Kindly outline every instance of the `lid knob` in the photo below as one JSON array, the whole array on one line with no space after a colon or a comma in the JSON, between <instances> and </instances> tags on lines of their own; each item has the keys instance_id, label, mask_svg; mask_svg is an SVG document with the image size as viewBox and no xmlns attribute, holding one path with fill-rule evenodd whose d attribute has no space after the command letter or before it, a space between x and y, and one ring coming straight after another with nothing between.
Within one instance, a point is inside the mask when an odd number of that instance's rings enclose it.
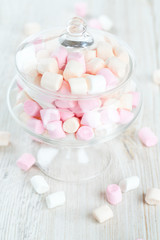
<instances>
[{"instance_id":1,"label":"lid knob","mask_svg":"<svg viewBox=\"0 0 160 240\"><path fill-rule=\"evenodd\" d=\"M94 41L93 37L87 32L86 33L87 27L87 25L85 20L81 18L77 17L73 17L75 18L70 19L67 24L67 28L65 33L60 36L59 40L61 44L62 45L66 47L79 48L83 48L92 45Z\"/></svg>"}]
</instances>

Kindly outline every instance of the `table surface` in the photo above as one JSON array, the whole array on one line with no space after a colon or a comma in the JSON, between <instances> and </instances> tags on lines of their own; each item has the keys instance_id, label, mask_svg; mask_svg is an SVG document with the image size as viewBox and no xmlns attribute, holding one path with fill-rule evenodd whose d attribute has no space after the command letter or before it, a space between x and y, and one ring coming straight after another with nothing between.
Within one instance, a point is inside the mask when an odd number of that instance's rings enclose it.
<instances>
[{"instance_id":1,"label":"table surface","mask_svg":"<svg viewBox=\"0 0 160 240\"><path fill-rule=\"evenodd\" d=\"M65 206L50 211L46 208L44 197L36 194L32 189L29 182L30 177L40 172L36 167L32 169L27 173L23 173L17 168L15 163L18 156L26 151L33 152L33 145L27 134L16 124L10 115L7 108L6 97L8 87L11 80L15 73L15 52L18 45L23 38L23 28L25 23L32 21L40 22L42 28L65 24L65 18L72 14L75 1L53 0L55 1L47 0L43 1L37 0L17 0L13 1L9 0L0 0L0 79L1 83L0 98L0 130L6 130L11 132L11 144L5 148L0 148L0 239L5 240L83 240L134 240L138 238L142 238L146 240L160 240L160 207L149 206L144 203L144 194L149 187L160 187L160 145L150 148L146 148L141 145L136 136L124 135L115 140L116 151L113 151L113 159L109 170L102 176L92 181L77 185L58 182L45 177L51 186L51 192L61 190L65 191L67 200ZM140 126L150 126L160 138L160 88L152 82L152 74L154 70L160 66L160 0L98 0L88 0L91 15L97 15L104 13L111 17L114 23L114 27L112 32L116 34L130 45L134 51L136 58L136 69L135 74L142 89L144 97L144 110ZM92 210L106 202L104 195L106 188L109 183L118 183L120 179L137 174L140 178L140 187L136 190L123 195L123 199L122 203L112 208L114 215L113 219L104 224L99 224L91 217Z\"/></svg>"}]
</instances>

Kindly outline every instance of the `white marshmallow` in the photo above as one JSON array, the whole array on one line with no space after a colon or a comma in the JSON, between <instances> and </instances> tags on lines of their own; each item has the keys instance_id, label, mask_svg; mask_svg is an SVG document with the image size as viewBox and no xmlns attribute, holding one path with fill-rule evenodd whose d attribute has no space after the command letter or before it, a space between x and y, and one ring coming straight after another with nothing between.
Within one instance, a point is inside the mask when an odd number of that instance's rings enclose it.
<instances>
[{"instance_id":1,"label":"white marshmallow","mask_svg":"<svg viewBox=\"0 0 160 240\"><path fill-rule=\"evenodd\" d=\"M133 96L132 94L128 93L129 94L126 93L125 95L124 93L120 99L120 108L125 109L131 111L132 110Z\"/></svg>"},{"instance_id":2,"label":"white marshmallow","mask_svg":"<svg viewBox=\"0 0 160 240\"><path fill-rule=\"evenodd\" d=\"M50 72L45 72L42 77L41 80L41 87L42 87L48 90L53 91L58 91L60 88L62 84L63 80L63 78L61 74L58 74Z\"/></svg>"},{"instance_id":3,"label":"white marshmallow","mask_svg":"<svg viewBox=\"0 0 160 240\"><path fill-rule=\"evenodd\" d=\"M158 84L159 86L160 84L160 69L158 69L154 71L153 75L153 79L154 83Z\"/></svg>"},{"instance_id":4,"label":"white marshmallow","mask_svg":"<svg viewBox=\"0 0 160 240\"><path fill-rule=\"evenodd\" d=\"M16 103L19 104L19 103L23 103L27 100L30 99L30 98L27 93L23 90L21 90L17 95L16 99Z\"/></svg>"},{"instance_id":5,"label":"white marshmallow","mask_svg":"<svg viewBox=\"0 0 160 240\"><path fill-rule=\"evenodd\" d=\"M68 62L64 70L63 75L65 80L68 81L70 78L81 77L84 72L84 66L79 62L75 60L72 60L68 61Z\"/></svg>"},{"instance_id":6,"label":"white marshmallow","mask_svg":"<svg viewBox=\"0 0 160 240\"><path fill-rule=\"evenodd\" d=\"M99 21L101 25L104 30L108 31L113 27L113 23L109 17L105 15L100 15L98 18Z\"/></svg>"},{"instance_id":7,"label":"white marshmallow","mask_svg":"<svg viewBox=\"0 0 160 240\"><path fill-rule=\"evenodd\" d=\"M114 57L109 58L111 59L106 60L106 66L116 75L121 78L123 78L125 76L126 72L126 64L119 59L120 58Z\"/></svg>"},{"instance_id":8,"label":"white marshmallow","mask_svg":"<svg viewBox=\"0 0 160 240\"><path fill-rule=\"evenodd\" d=\"M75 117L74 117L72 118L71 118L67 120L63 123L63 130L67 133L73 133L77 131L80 125L79 119Z\"/></svg>"},{"instance_id":9,"label":"white marshmallow","mask_svg":"<svg viewBox=\"0 0 160 240\"><path fill-rule=\"evenodd\" d=\"M113 50L114 53L116 57L117 57L122 61L127 64L129 63L129 56L127 52L121 47L120 46L116 46Z\"/></svg>"},{"instance_id":10,"label":"white marshmallow","mask_svg":"<svg viewBox=\"0 0 160 240\"><path fill-rule=\"evenodd\" d=\"M26 36L30 36L30 35L38 33L41 29L41 27L39 23L35 22L28 22L30 23L26 23L24 27L24 32Z\"/></svg>"},{"instance_id":11,"label":"white marshmallow","mask_svg":"<svg viewBox=\"0 0 160 240\"><path fill-rule=\"evenodd\" d=\"M156 188L150 188L149 190L148 188L145 198L145 202L149 204L150 205L160 205L160 189Z\"/></svg>"},{"instance_id":12,"label":"white marshmallow","mask_svg":"<svg viewBox=\"0 0 160 240\"><path fill-rule=\"evenodd\" d=\"M8 145L10 141L10 133L5 131L1 131L0 134L0 146L8 146Z\"/></svg>"},{"instance_id":13,"label":"white marshmallow","mask_svg":"<svg viewBox=\"0 0 160 240\"><path fill-rule=\"evenodd\" d=\"M94 58L96 58L96 50L86 50L84 53L85 61L87 62Z\"/></svg>"},{"instance_id":14,"label":"white marshmallow","mask_svg":"<svg viewBox=\"0 0 160 240\"><path fill-rule=\"evenodd\" d=\"M88 75L87 74L86 79L88 86L88 93L92 94L97 93L104 92L106 88L106 82L105 78L101 75L95 75L97 76L92 75Z\"/></svg>"},{"instance_id":15,"label":"white marshmallow","mask_svg":"<svg viewBox=\"0 0 160 240\"><path fill-rule=\"evenodd\" d=\"M55 58L41 58L43 59L39 59L37 65L37 69L40 74L44 74L46 72L58 73L59 71L58 64Z\"/></svg>"},{"instance_id":16,"label":"white marshmallow","mask_svg":"<svg viewBox=\"0 0 160 240\"><path fill-rule=\"evenodd\" d=\"M112 208L110 208L106 205L104 205L98 208L93 211L93 217L100 223L102 223L108 220L113 217L113 213L111 209Z\"/></svg>"},{"instance_id":17,"label":"white marshmallow","mask_svg":"<svg viewBox=\"0 0 160 240\"><path fill-rule=\"evenodd\" d=\"M50 52L48 50L42 49L43 50L39 50L36 55L36 56L38 60L44 58L49 58L50 54Z\"/></svg>"},{"instance_id":18,"label":"white marshmallow","mask_svg":"<svg viewBox=\"0 0 160 240\"><path fill-rule=\"evenodd\" d=\"M98 71L105 67L105 63L101 58L95 57L97 58L94 58L87 62L86 67L86 72L92 74L97 74Z\"/></svg>"},{"instance_id":19,"label":"white marshmallow","mask_svg":"<svg viewBox=\"0 0 160 240\"><path fill-rule=\"evenodd\" d=\"M111 99L106 99L103 104L104 107L108 109L109 108L116 110L119 108L120 108L121 104L120 100L119 100L115 98L109 98Z\"/></svg>"},{"instance_id":20,"label":"white marshmallow","mask_svg":"<svg viewBox=\"0 0 160 240\"><path fill-rule=\"evenodd\" d=\"M31 118L27 113L23 112L19 115L19 119L25 124L29 123L28 122Z\"/></svg>"},{"instance_id":21,"label":"white marshmallow","mask_svg":"<svg viewBox=\"0 0 160 240\"><path fill-rule=\"evenodd\" d=\"M81 124L85 126L90 126L92 128L96 128L101 125L101 116L99 112L97 111L91 111L84 113L84 114L81 120Z\"/></svg>"},{"instance_id":22,"label":"white marshmallow","mask_svg":"<svg viewBox=\"0 0 160 240\"><path fill-rule=\"evenodd\" d=\"M107 59L112 57L114 56L113 52L112 47L109 43L105 42L99 42L97 48L97 57L102 58L100 59L107 60Z\"/></svg>"},{"instance_id":23,"label":"white marshmallow","mask_svg":"<svg viewBox=\"0 0 160 240\"><path fill-rule=\"evenodd\" d=\"M139 184L139 177L137 176L134 176L127 178L120 181L119 185L121 189L122 192L127 192L131 190L133 190L137 188L138 188Z\"/></svg>"},{"instance_id":24,"label":"white marshmallow","mask_svg":"<svg viewBox=\"0 0 160 240\"><path fill-rule=\"evenodd\" d=\"M71 78L68 80L71 90L72 94L86 94L88 90L88 88L87 83L85 78Z\"/></svg>"},{"instance_id":25,"label":"white marshmallow","mask_svg":"<svg viewBox=\"0 0 160 240\"><path fill-rule=\"evenodd\" d=\"M34 189L38 194L42 194L48 192L49 190L49 186L43 177L39 175L37 175L33 176L30 180L31 184Z\"/></svg>"},{"instance_id":26,"label":"white marshmallow","mask_svg":"<svg viewBox=\"0 0 160 240\"><path fill-rule=\"evenodd\" d=\"M51 194L46 197L46 203L48 208L54 208L64 205L65 201L65 193L62 191L58 191L60 192L56 192Z\"/></svg>"},{"instance_id":27,"label":"white marshmallow","mask_svg":"<svg viewBox=\"0 0 160 240\"><path fill-rule=\"evenodd\" d=\"M37 154L37 162L40 166L45 168L46 167L49 165L57 154L58 153L58 149L46 147L41 147L43 148L40 148Z\"/></svg>"}]
</instances>

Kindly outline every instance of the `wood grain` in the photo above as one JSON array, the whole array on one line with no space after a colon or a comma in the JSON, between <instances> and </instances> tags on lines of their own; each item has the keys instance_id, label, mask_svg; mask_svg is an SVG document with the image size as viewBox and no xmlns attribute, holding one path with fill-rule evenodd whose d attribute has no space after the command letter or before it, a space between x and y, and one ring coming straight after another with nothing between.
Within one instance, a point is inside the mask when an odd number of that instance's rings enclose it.
<instances>
[{"instance_id":1,"label":"wood grain","mask_svg":"<svg viewBox=\"0 0 160 240\"><path fill-rule=\"evenodd\" d=\"M12 137L10 147L4 148L0 148L0 239L5 240L103 240L134 240L138 238L142 238L146 240L160 240L160 207L150 207L144 203L144 194L149 187L160 187L160 145L150 148L143 147L139 142L136 135L132 136L126 134L114 140L113 145L117 149L113 151L112 160L109 170L104 175L99 178L84 184L66 184L47 179L51 187L51 191L64 190L66 193L67 201L64 207L49 211L45 206L44 196L39 196L32 191L29 182L30 177L40 171L35 167L28 173L23 173L17 168L15 163L18 156L22 153L26 151L34 152L35 150L31 141L28 136L12 119L7 109L6 98L7 89L11 80L15 73L14 57L17 46L23 38L22 33L24 24L29 21L38 21L42 26L42 28L65 24L65 20L72 12L75 1L53 0L33 0L35 1L27 0L0 0L0 79L1 83L0 94L0 130L10 130ZM133 48L136 58L136 66L135 75L144 95L144 109L141 122L139 126L150 126L157 134L160 139L160 88L152 83L152 74L153 70L160 66L160 13L159 15L160 4L160 0L122 0L88 0L90 11L96 15L103 13L109 15L114 23L114 27L113 31L124 40ZM123 202L117 206L112 208L114 212L114 218L105 224L100 225L95 222L91 215L93 209L105 203L105 199L104 194L109 183L118 183L120 179L137 174L141 180L140 187L135 191L128 193L123 196Z\"/></svg>"}]
</instances>

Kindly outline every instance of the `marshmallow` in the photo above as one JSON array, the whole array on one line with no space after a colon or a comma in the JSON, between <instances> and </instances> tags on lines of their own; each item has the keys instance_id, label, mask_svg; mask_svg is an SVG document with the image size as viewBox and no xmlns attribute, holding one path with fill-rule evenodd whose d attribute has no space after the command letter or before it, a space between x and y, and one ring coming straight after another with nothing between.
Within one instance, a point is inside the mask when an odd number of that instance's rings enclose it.
<instances>
[{"instance_id":1,"label":"marshmallow","mask_svg":"<svg viewBox=\"0 0 160 240\"><path fill-rule=\"evenodd\" d=\"M68 82L64 81L63 80L61 87L58 92L61 94L65 95L69 95L70 93L70 87Z\"/></svg>"},{"instance_id":2,"label":"marshmallow","mask_svg":"<svg viewBox=\"0 0 160 240\"><path fill-rule=\"evenodd\" d=\"M115 98L108 98L110 99L106 99L103 103L103 106L108 109L110 108L113 109L118 110L116 109L120 108L121 103L120 100L119 100Z\"/></svg>"},{"instance_id":3,"label":"marshmallow","mask_svg":"<svg viewBox=\"0 0 160 240\"><path fill-rule=\"evenodd\" d=\"M131 111L132 110L133 100L133 95L130 93L125 93L127 94L123 94L120 99L120 108L125 109Z\"/></svg>"},{"instance_id":4,"label":"marshmallow","mask_svg":"<svg viewBox=\"0 0 160 240\"><path fill-rule=\"evenodd\" d=\"M84 53L85 61L87 62L94 58L96 58L96 50L86 50Z\"/></svg>"},{"instance_id":5,"label":"marshmallow","mask_svg":"<svg viewBox=\"0 0 160 240\"><path fill-rule=\"evenodd\" d=\"M29 35L35 34L39 32L40 32L41 28L40 24L36 22L28 22L30 23L26 23L24 27L24 32L26 36L31 36Z\"/></svg>"},{"instance_id":6,"label":"marshmallow","mask_svg":"<svg viewBox=\"0 0 160 240\"><path fill-rule=\"evenodd\" d=\"M64 78L67 82L70 78L81 77L84 72L84 68L83 64L82 64L79 62L75 60L70 60L66 65L66 66L63 73Z\"/></svg>"},{"instance_id":7,"label":"marshmallow","mask_svg":"<svg viewBox=\"0 0 160 240\"><path fill-rule=\"evenodd\" d=\"M39 62L39 59L44 59L42 58L46 59L47 57L47 60L50 56L50 52L47 50L45 49L41 49L43 50L39 50L36 54L36 56Z\"/></svg>"},{"instance_id":8,"label":"marshmallow","mask_svg":"<svg viewBox=\"0 0 160 240\"><path fill-rule=\"evenodd\" d=\"M28 122L31 118L29 115L24 112L23 112L19 115L19 119L25 124L28 124Z\"/></svg>"},{"instance_id":9,"label":"marshmallow","mask_svg":"<svg viewBox=\"0 0 160 240\"><path fill-rule=\"evenodd\" d=\"M71 89L71 93L74 94L86 94L88 90L88 88L87 83L85 78L70 78L68 81Z\"/></svg>"},{"instance_id":10,"label":"marshmallow","mask_svg":"<svg viewBox=\"0 0 160 240\"><path fill-rule=\"evenodd\" d=\"M45 126L50 122L56 121L60 120L60 114L58 110L56 109L42 109L40 112L41 118L44 126Z\"/></svg>"},{"instance_id":11,"label":"marshmallow","mask_svg":"<svg viewBox=\"0 0 160 240\"><path fill-rule=\"evenodd\" d=\"M70 118L74 117L74 113L71 111L67 109L61 109L59 110L60 114L60 119L63 121L65 121L69 119Z\"/></svg>"},{"instance_id":12,"label":"marshmallow","mask_svg":"<svg viewBox=\"0 0 160 240\"><path fill-rule=\"evenodd\" d=\"M55 103L56 107L64 109L63 108L65 109L66 108L73 108L77 105L77 101L67 100L56 100Z\"/></svg>"},{"instance_id":13,"label":"marshmallow","mask_svg":"<svg viewBox=\"0 0 160 240\"><path fill-rule=\"evenodd\" d=\"M122 48L118 46L116 46L113 50L115 56L117 57L122 61L127 64L129 63L129 56L127 52Z\"/></svg>"},{"instance_id":14,"label":"marshmallow","mask_svg":"<svg viewBox=\"0 0 160 240\"><path fill-rule=\"evenodd\" d=\"M145 198L145 202L150 205L160 205L160 189L156 188L150 188L149 190L148 188Z\"/></svg>"},{"instance_id":15,"label":"marshmallow","mask_svg":"<svg viewBox=\"0 0 160 240\"><path fill-rule=\"evenodd\" d=\"M83 115L83 114L82 110L78 104L73 107L69 109L74 113L76 117L82 117Z\"/></svg>"},{"instance_id":16,"label":"marshmallow","mask_svg":"<svg viewBox=\"0 0 160 240\"><path fill-rule=\"evenodd\" d=\"M55 58L41 58L40 60L39 58L37 65L37 69L40 74L44 74L46 72L58 73L59 71L58 64Z\"/></svg>"},{"instance_id":17,"label":"marshmallow","mask_svg":"<svg viewBox=\"0 0 160 240\"><path fill-rule=\"evenodd\" d=\"M110 59L106 61L106 66L116 75L121 78L123 78L125 76L126 72L126 64L119 59L115 57L111 57Z\"/></svg>"},{"instance_id":18,"label":"marshmallow","mask_svg":"<svg viewBox=\"0 0 160 240\"><path fill-rule=\"evenodd\" d=\"M143 127L139 132L138 134L139 138L144 145L148 147L149 147L153 146L157 144L158 140L157 136L153 133L151 129L147 127Z\"/></svg>"},{"instance_id":19,"label":"marshmallow","mask_svg":"<svg viewBox=\"0 0 160 240\"><path fill-rule=\"evenodd\" d=\"M67 52L66 48L65 48L61 46L62 47L57 48L59 49L57 50L54 52L53 52L51 56L55 58L56 58L57 62L58 62L59 69L63 69L65 66L66 65L68 52Z\"/></svg>"},{"instance_id":20,"label":"marshmallow","mask_svg":"<svg viewBox=\"0 0 160 240\"><path fill-rule=\"evenodd\" d=\"M113 24L113 23L109 17L105 15L100 15L98 18L99 21L101 25L104 30L108 31L112 28Z\"/></svg>"},{"instance_id":21,"label":"marshmallow","mask_svg":"<svg viewBox=\"0 0 160 240\"><path fill-rule=\"evenodd\" d=\"M153 82L159 85L160 85L160 69L158 69L154 71L153 76Z\"/></svg>"},{"instance_id":22,"label":"marshmallow","mask_svg":"<svg viewBox=\"0 0 160 240\"><path fill-rule=\"evenodd\" d=\"M133 177L126 178L120 181L119 185L121 189L122 192L127 192L135 189L138 188L139 184L140 180L139 182L139 177L137 176L131 176Z\"/></svg>"},{"instance_id":23,"label":"marshmallow","mask_svg":"<svg viewBox=\"0 0 160 240\"><path fill-rule=\"evenodd\" d=\"M49 134L51 138L56 139L60 139L65 137L66 136L63 130L62 126L62 122L60 121L53 121L55 122L51 122L47 124L47 126L48 134Z\"/></svg>"},{"instance_id":24,"label":"marshmallow","mask_svg":"<svg viewBox=\"0 0 160 240\"><path fill-rule=\"evenodd\" d=\"M99 112L95 111L92 111L88 112L84 113L84 114L81 120L81 124L84 125L89 126L93 128L95 128L99 126L100 124L101 126L101 116Z\"/></svg>"},{"instance_id":25,"label":"marshmallow","mask_svg":"<svg viewBox=\"0 0 160 240\"><path fill-rule=\"evenodd\" d=\"M113 52L112 47L109 43L105 42L99 42L97 48L97 57L102 58L100 59L107 60L107 59L112 57L114 56Z\"/></svg>"},{"instance_id":26,"label":"marshmallow","mask_svg":"<svg viewBox=\"0 0 160 240\"><path fill-rule=\"evenodd\" d=\"M131 93L132 95L132 99L133 99L132 103L132 107L135 108L139 105L140 99L140 93L138 92L133 92Z\"/></svg>"},{"instance_id":27,"label":"marshmallow","mask_svg":"<svg viewBox=\"0 0 160 240\"><path fill-rule=\"evenodd\" d=\"M31 119L28 119L28 127L32 129L30 130L32 130L37 134L42 134L44 131L44 129L42 121L38 119L33 118L29 118Z\"/></svg>"},{"instance_id":28,"label":"marshmallow","mask_svg":"<svg viewBox=\"0 0 160 240\"><path fill-rule=\"evenodd\" d=\"M24 111L30 116L34 117L38 117L40 116L40 112L41 108L39 104L37 102L30 100L28 100L24 102Z\"/></svg>"},{"instance_id":29,"label":"marshmallow","mask_svg":"<svg viewBox=\"0 0 160 240\"><path fill-rule=\"evenodd\" d=\"M38 194L42 194L48 192L49 190L49 186L43 177L39 175L37 175L33 176L30 180L31 184L34 189Z\"/></svg>"},{"instance_id":30,"label":"marshmallow","mask_svg":"<svg viewBox=\"0 0 160 240\"><path fill-rule=\"evenodd\" d=\"M101 75L95 75L97 76L92 75L88 75L87 74L86 79L88 86L88 93L92 94L96 93L100 93L105 91L106 89L106 82L105 78Z\"/></svg>"},{"instance_id":31,"label":"marshmallow","mask_svg":"<svg viewBox=\"0 0 160 240\"><path fill-rule=\"evenodd\" d=\"M5 131L0 131L0 146L8 146L8 145L10 141L10 133Z\"/></svg>"},{"instance_id":32,"label":"marshmallow","mask_svg":"<svg viewBox=\"0 0 160 240\"><path fill-rule=\"evenodd\" d=\"M120 109L119 111L120 119L120 123L122 124L126 124L130 122L131 122L134 117L134 113L133 113L129 111L124 109Z\"/></svg>"},{"instance_id":33,"label":"marshmallow","mask_svg":"<svg viewBox=\"0 0 160 240\"><path fill-rule=\"evenodd\" d=\"M83 65L84 69L84 73L86 70L85 61L84 54L83 54L80 52L70 52L67 57L67 62L71 61L72 60L78 61L79 62Z\"/></svg>"},{"instance_id":34,"label":"marshmallow","mask_svg":"<svg viewBox=\"0 0 160 240\"><path fill-rule=\"evenodd\" d=\"M100 108L101 104L101 100L98 98L94 98L85 100L79 100L78 103L83 112L85 112Z\"/></svg>"},{"instance_id":35,"label":"marshmallow","mask_svg":"<svg viewBox=\"0 0 160 240\"><path fill-rule=\"evenodd\" d=\"M121 190L119 186L115 184L112 184L107 187L106 196L108 202L113 205L116 205L122 201L122 194Z\"/></svg>"},{"instance_id":36,"label":"marshmallow","mask_svg":"<svg viewBox=\"0 0 160 240\"><path fill-rule=\"evenodd\" d=\"M97 18L92 18L88 20L88 26L92 28L98 29L102 29L102 28L101 24Z\"/></svg>"},{"instance_id":37,"label":"marshmallow","mask_svg":"<svg viewBox=\"0 0 160 240\"><path fill-rule=\"evenodd\" d=\"M108 68L104 68L100 70L100 72L99 70L97 74L100 75L101 75L105 78L106 82L106 84L107 88L111 88L115 87L118 83L118 79Z\"/></svg>"},{"instance_id":38,"label":"marshmallow","mask_svg":"<svg viewBox=\"0 0 160 240\"><path fill-rule=\"evenodd\" d=\"M51 194L46 197L46 203L48 208L54 208L64 205L65 201L65 193L62 191L58 191L60 192L56 192Z\"/></svg>"},{"instance_id":39,"label":"marshmallow","mask_svg":"<svg viewBox=\"0 0 160 240\"><path fill-rule=\"evenodd\" d=\"M86 72L92 74L97 74L97 73L100 69L104 68L105 64L105 62L100 58L97 57L92 59L86 63Z\"/></svg>"},{"instance_id":40,"label":"marshmallow","mask_svg":"<svg viewBox=\"0 0 160 240\"><path fill-rule=\"evenodd\" d=\"M16 115L19 116L24 110L24 104L22 103L17 104L16 106L14 106L13 110Z\"/></svg>"},{"instance_id":41,"label":"marshmallow","mask_svg":"<svg viewBox=\"0 0 160 240\"><path fill-rule=\"evenodd\" d=\"M58 153L58 149L53 148L49 147L43 147L39 149L37 155L37 163L42 167L48 167L51 162L57 154Z\"/></svg>"},{"instance_id":42,"label":"marshmallow","mask_svg":"<svg viewBox=\"0 0 160 240\"><path fill-rule=\"evenodd\" d=\"M112 108L108 108L108 109L102 111L101 114L101 118L103 123L105 124L109 122L118 123L120 122L120 116L117 110L116 110Z\"/></svg>"},{"instance_id":43,"label":"marshmallow","mask_svg":"<svg viewBox=\"0 0 160 240\"><path fill-rule=\"evenodd\" d=\"M112 208L110 208L106 205L104 205L98 208L93 211L93 217L100 223L102 223L108 220L113 217L113 213L111 209Z\"/></svg>"},{"instance_id":44,"label":"marshmallow","mask_svg":"<svg viewBox=\"0 0 160 240\"><path fill-rule=\"evenodd\" d=\"M61 85L62 85L63 77L62 75L50 72L45 72L42 77L41 80L41 87L42 87L48 90L52 91L56 91L60 89Z\"/></svg>"},{"instance_id":45,"label":"marshmallow","mask_svg":"<svg viewBox=\"0 0 160 240\"><path fill-rule=\"evenodd\" d=\"M77 2L75 5L75 13L76 15L82 17L83 19L86 15L88 11L88 6L86 2Z\"/></svg>"},{"instance_id":46,"label":"marshmallow","mask_svg":"<svg viewBox=\"0 0 160 240\"><path fill-rule=\"evenodd\" d=\"M63 130L67 133L75 133L78 129L80 125L79 120L78 118L74 117L72 118L71 118L67 120L63 123Z\"/></svg>"},{"instance_id":47,"label":"marshmallow","mask_svg":"<svg viewBox=\"0 0 160 240\"><path fill-rule=\"evenodd\" d=\"M19 103L22 103L29 99L30 99L30 98L27 93L23 90L21 91L17 94L16 101L17 105Z\"/></svg>"},{"instance_id":48,"label":"marshmallow","mask_svg":"<svg viewBox=\"0 0 160 240\"><path fill-rule=\"evenodd\" d=\"M79 128L76 134L77 139L82 140L86 140L86 141L90 140L94 137L94 133L92 128L88 126L83 126Z\"/></svg>"},{"instance_id":49,"label":"marshmallow","mask_svg":"<svg viewBox=\"0 0 160 240\"><path fill-rule=\"evenodd\" d=\"M29 170L35 163L36 161L33 155L28 153L24 153L17 161L17 166L21 169L25 171Z\"/></svg>"}]
</instances>

